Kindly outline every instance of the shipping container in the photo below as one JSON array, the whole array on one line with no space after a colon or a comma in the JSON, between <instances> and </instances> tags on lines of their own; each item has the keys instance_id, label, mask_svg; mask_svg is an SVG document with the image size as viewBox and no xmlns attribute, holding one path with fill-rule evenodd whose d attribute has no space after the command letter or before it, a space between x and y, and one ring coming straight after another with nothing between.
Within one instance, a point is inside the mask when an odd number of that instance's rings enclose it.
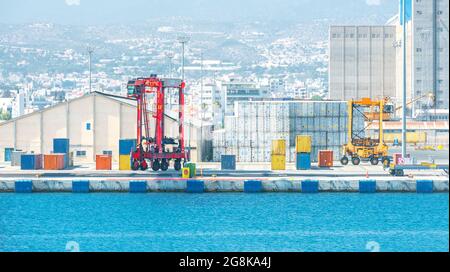
<instances>
[{"instance_id":1,"label":"shipping container","mask_svg":"<svg viewBox=\"0 0 450 272\"><path fill-rule=\"evenodd\" d=\"M333 151L331 150L320 150L318 156L318 162L319 162L318 166L321 167L332 167L333 165Z\"/></svg>"},{"instance_id":2,"label":"shipping container","mask_svg":"<svg viewBox=\"0 0 450 272\"><path fill-rule=\"evenodd\" d=\"M111 170L112 168L112 156L110 155L96 155L96 170Z\"/></svg>"},{"instance_id":3,"label":"shipping container","mask_svg":"<svg viewBox=\"0 0 450 272\"><path fill-rule=\"evenodd\" d=\"M427 133L425 132L407 132L406 135L406 139L407 143L416 144L425 144L427 141ZM385 143L394 143L394 142L396 138L400 144L402 141L402 134L400 133L384 133L384 139Z\"/></svg>"},{"instance_id":4,"label":"shipping container","mask_svg":"<svg viewBox=\"0 0 450 272\"><path fill-rule=\"evenodd\" d=\"M311 154L309 153L296 153L296 169L299 170L306 170L311 169Z\"/></svg>"},{"instance_id":5,"label":"shipping container","mask_svg":"<svg viewBox=\"0 0 450 272\"><path fill-rule=\"evenodd\" d=\"M271 158L271 169L274 170L286 170L286 156L284 155L272 155Z\"/></svg>"},{"instance_id":6,"label":"shipping container","mask_svg":"<svg viewBox=\"0 0 450 272\"><path fill-rule=\"evenodd\" d=\"M123 171L127 171L131 170L131 156L129 155L119 155L119 170Z\"/></svg>"},{"instance_id":7,"label":"shipping container","mask_svg":"<svg viewBox=\"0 0 450 272\"><path fill-rule=\"evenodd\" d=\"M342 145L347 142L347 122L348 118L346 101L245 101L234 104L240 114L236 116L225 116L225 128L213 133L213 157L214 161L220 162L220 156L225 154L236 155L236 161L265 162L271 162L272 139L286 139L286 162L296 162L296 154L288 152L289 147L296 147L296 135L311 135L311 161L317 161L319 150L334 150L334 156L339 156ZM364 129L364 120L362 116L356 116L354 120L355 129ZM362 132L360 136L366 136Z\"/></svg>"},{"instance_id":8,"label":"shipping container","mask_svg":"<svg viewBox=\"0 0 450 272\"><path fill-rule=\"evenodd\" d=\"M66 154L46 154L42 157L44 158L43 168L46 170L61 170L66 168L66 162L67 158Z\"/></svg>"},{"instance_id":9,"label":"shipping container","mask_svg":"<svg viewBox=\"0 0 450 272\"><path fill-rule=\"evenodd\" d=\"M24 170L37 170L42 169L42 155L40 154L22 154L21 157L21 169Z\"/></svg>"},{"instance_id":10,"label":"shipping container","mask_svg":"<svg viewBox=\"0 0 450 272\"><path fill-rule=\"evenodd\" d=\"M236 170L236 156L232 155L222 155L221 158L221 169L224 170Z\"/></svg>"},{"instance_id":11,"label":"shipping container","mask_svg":"<svg viewBox=\"0 0 450 272\"><path fill-rule=\"evenodd\" d=\"M21 156L27 152L19 150L13 150L11 154L11 166L20 166L21 164Z\"/></svg>"},{"instance_id":12,"label":"shipping container","mask_svg":"<svg viewBox=\"0 0 450 272\"><path fill-rule=\"evenodd\" d=\"M281 155L285 156L286 154L286 140L280 139L278 140L272 140L272 145L271 154L274 155Z\"/></svg>"},{"instance_id":13,"label":"shipping container","mask_svg":"<svg viewBox=\"0 0 450 272\"><path fill-rule=\"evenodd\" d=\"M299 153L310 153L311 151L312 141L311 136L307 135L297 135L296 138L296 152Z\"/></svg>"},{"instance_id":14,"label":"shipping container","mask_svg":"<svg viewBox=\"0 0 450 272\"><path fill-rule=\"evenodd\" d=\"M70 149L70 140L66 138L56 138L54 139L53 140L53 153L60 153L64 154L69 153Z\"/></svg>"},{"instance_id":15,"label":"shipping container","mask_svg":"<svg viewBox=\"0 0 450 272\"><path fill-rule=\"evenodd\" d=\"M68 158L68 163L67 167L73 167L74 165L74 153L72 150L70 153L69 151Z\"/></svg>"},{"instance_id":16,"label":"shipping container","mask_svg":"<svg viewBox=\"0 0 450 272\"><path fill-rule=\"evenodd\" d=\"M119 142L119 155L130 155L130 153L136 149L137 142L136 139L120 139Z\"/></svg>"}]
</instances>

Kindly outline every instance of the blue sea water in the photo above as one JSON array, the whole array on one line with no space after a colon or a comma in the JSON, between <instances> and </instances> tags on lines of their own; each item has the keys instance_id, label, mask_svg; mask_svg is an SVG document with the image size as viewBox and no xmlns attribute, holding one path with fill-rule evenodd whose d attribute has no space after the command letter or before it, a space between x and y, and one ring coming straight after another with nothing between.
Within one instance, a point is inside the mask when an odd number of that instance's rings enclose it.
<instances>
[{"instance_id":1,"label":"blue sea water","mask_svg":"<svg viewBox=\"0 0 450 272\"><path fill-rule=\"evenodd\" d=\"M367 251L371 250L390 251L449 251L449 194L428 194L401 193L382 194L322 193L318 194L280 193L246 194L242 193L204 194L167 193L131 194L60 194L54 193L12 194L0 194L0 251L64 251L72 244L81 251L284 251Z\"/></svg>"}]
</instances>

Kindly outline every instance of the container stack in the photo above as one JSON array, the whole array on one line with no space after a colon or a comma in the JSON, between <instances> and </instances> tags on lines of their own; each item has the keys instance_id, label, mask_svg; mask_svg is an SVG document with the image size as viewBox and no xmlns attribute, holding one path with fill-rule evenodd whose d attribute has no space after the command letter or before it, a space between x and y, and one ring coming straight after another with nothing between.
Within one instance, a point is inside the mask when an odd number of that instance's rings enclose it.
<instances>
[{"instance_id":1,"label":"container stack","mask_svg":"<svg viewBox=\"0 0 450 272\"><path fill-rule=\"evenodd\" d=\"M119 142L119 170L126 171L131 170L131 152L135 150L137 142L136 139L120 139Z\"/></svg>"},{"instance_id":2,"label":"container stack","mask_svg":"<svg viewBox=\"0 0 450 272\"><path fill-rule=\"evenodd\" d=\"M112 168L112 156L110 155L96 155L96 170L111 170Z\"/></svg>"},{"instance_id":3,"label":"container stack","mask_svg":"<svg viewBox=\"0 0 450 272\"><path fill-rule=\"evenodd\" d=\"M318 162L319 160L318 166L321 167L332 167L333 165L333 151L331 150L320 150L318 156Z\"/></svg>"},{"instance_id":4,"label":"container stack","mask_svg":"<svg viewBox=\"0 0 450 272\"><path fill-rule=\"evenodd\" d=\"M21 170L37 170L42 169L43 163L43 156L40 154L22 154L21 157Z\"/></svg>"},{"instance_id":5,"label":"container stack","mask_svg":"<svg viewBox=\"0 0 450 272\"><path fill-rule=\"evenodd\" d=\"M347 143L347 124L348 120L347 107L347 101L240 101L235 103L235 116L224 116L224 128L213 132L213 160L220 163L221 155L236 154L236 162L271 162L271 139L286 139L286 162L296 162L297 154L295 140L297 135L310 135L312 140L311 151L311 162L318 162L318 150L332 150L335 161L339 159L343 144ZM364 129L364 119L362 115L356 114L354 120L354 129L359 131ZM359 135L364 138L364 131Z\"/></svg>"},{"instance_id":6,"label":"container stack","mask_svg":"<svg viewBox=\"0 0 450 272\"><path fill-rule=\"evenodd\" d=\"M297 135L296 138L296 169L299 170L306 170L311 169L311 153L312 141L311 136L307 135Z\"/></svg>"},{"instance_id":7,"label":"container stack","mask_svg":"<svg viewBox=\"0 0 450 272\"><path fill-rule=\"evenodd\" d=\"M72 164L70 160L70 140L67 138L57 138L53 139L53 154L63 154L64 156L64 167L63 169L67 168Z\"/></svg>"},{"instance_id":8,"label":"container stack","mask_svg":"<svg viewBox=\"0 0 450 272\"><path fill-rule=\"evenodd\" d=\"M272 141L271 160L271 169L274 170L286 170L286 140L281 139L279 140L274 140Z\"/></svg>"}]
</instances>

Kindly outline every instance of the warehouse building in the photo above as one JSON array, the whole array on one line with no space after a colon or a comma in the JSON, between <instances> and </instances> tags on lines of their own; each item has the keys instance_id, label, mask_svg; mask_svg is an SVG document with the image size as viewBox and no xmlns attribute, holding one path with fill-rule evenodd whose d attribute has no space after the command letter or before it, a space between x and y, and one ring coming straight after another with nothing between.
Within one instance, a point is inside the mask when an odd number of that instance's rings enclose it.
<instances>
[{"instance_id":1,"label":"warehouse building","mask_svg":"<svg viewBox=\"0 0 450 272\"><path fill-rule=\"evenodd\" d=\"M377 98L392 97L396 97L396 50L394 46L396 39L396 26L382 26L330 26L329 33L329 97L333 99L343 100L360 99L364 97Z\"/></svg>"},{"instance_id":2,"label":"warehouse building","mask_svg":"<svg viewBox=\"0 0 450 272\"><path fill-rule=\"evenodd\" d=\"M70 138L70 148L74 153L74 163L93 162L96 154L112 154L114 162L118 162L118 139L136 138L136 110L135 101L125 98L108 95L98 92L94 92L72 100L0 123L0 161L4 160L4 148L13 148L25 151L46 154L52 152L53 138ZM186 142L186 146L191 146L192 150L191 155L192 161L196 161L201 150L196 148L199 137L199 129L193 125L186 125L185 130L185 138L191 142ZM178 120L174 117L165 115L165 134L169 137L178 137ZM150 134L154 135L154 126L150 124ZM150 115L149 121L153 120Z\"/></svg>"},{"instance_id":3,"label":"warehouse building","mask_svg":"<svg viewBox=\"0 0 450 272\"><path fill-rule=\"evenodd\" d=\"M435 109L449 109L449 103L449 1L435 0L425 0L419 1L405 0L406 4L406 15L405 19L407 32L406 48L407 52L406 66L407 96L408 101L424 96L431 92L435 98L431 105L427 99L419 99L411 105L414 117L420 110ZM400 16L396 16L394 22L397 26L397 39L400 40L403 34L401 10L399 10ZM402 71L401 66L403 61L401 52L402 48L398 46L397 61L397 77L402 77ZM402 90L401 85L403 81L399 80L396 93L401 94ZM438 112L431 112L435 114Z\"/></svg>"}]
</instances>

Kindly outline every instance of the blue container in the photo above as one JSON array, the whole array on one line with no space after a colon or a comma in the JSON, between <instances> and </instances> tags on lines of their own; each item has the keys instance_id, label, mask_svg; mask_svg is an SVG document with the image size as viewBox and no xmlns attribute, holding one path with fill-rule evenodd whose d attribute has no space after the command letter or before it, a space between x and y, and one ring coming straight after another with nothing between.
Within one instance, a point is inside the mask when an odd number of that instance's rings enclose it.
<instances>
[{"instance_id":1,"label":"blue container","mask_svg":"<svg viewBox=\"0 0 450 272\"><path fill-rule=\"evenodd\" d=\"M236 170L236 156L234 155L222 155L221 158L221 169L224 170Z\"/></svg>"},{"instance_id":2,"label":"blue container","mask_svg":"<svg viewBox=\"0 0 450 272\"><path fill-rule=\"evenodd\" d=\"M30 180L18 180L20 181L15 181L15 192L18 193L32 193L32 181Z\"/></svg>"},{"instance_id":3,"label":"blue container","mask_svg":"<svg viewBox=\"0 0 450 272\"><path fill-rule=\"evenodd\" d=\"M417 193L433 193L433 181L431 180L417 180L416 183L416 189Z\"/></svg>"},{"instance_id":4,"label":"blue container","mask_svg":"<svg viewBox=\"0 0 450 272\"><path fill-rule=\"evenodd\" d=\"M75 193L88 193L89 191L89 185L90 185L89 181L73 181L72 184L72 192Z\"/></svg>"},{"instance_id":5,"label":"blue container","mask_svg":"<svg viewBox=\"0 0 450 272\"><path fill-rule=\"evenodd\" d=\"M361 180L363 181L359 181L359 192L362 193L375 193L376 191L376 181L372 180Z\"/></svg>"},{"instance_id":6,"label":"blue container","mask_svg":"<svg viewBox=\"0 0 450 272\"><path fill-rule=\"evenodd\" d=\"M191 193L203 193L204 191L204 182L200 180L187 180L187 183L186 192Z\"/></svg>"},{"instance_id":7,"label":"blue container","mask_svg":"<svg viewBox=\"0 0 450 272\"><path fill-rule=\"evenodd\" d=\"M246 180L244 183L244 192L247 193L253 193L262 192L263 188L262 183L260 180Z\"/></svg>"},{"instance_id":8,"label":"blue container","mask_svg":"<svg viewBox=\"0 0 450 272\"><path fill-rule=\"evenodd\" d=\"M57 138L53 139L53 153L69 153L70 147L70 143L69 139L65 138Z\"/></svg>"},{"instance_id":9,"label":"blue container","mask_svg":"<svg viewBox=\"0 0 450 272\"><path fill-rule=\"evenodd\" d=\"M11 161L11 157L12 151L15 149L13 148L5 148L4 155L4 161L7 162Z\"/></svg>"},{"instance_id":10,"label":"blue container","mask_svg":"<svg viewBox=\"0 0 450 272\"><path fill-rule=\"evenodd\" d=\"M130 181L129 186L129 192L132 193L146 193L147 191L147 183L144 181Z\"/></svg>"},{"instance_id":11,"label":"blue container","mask_svg":"<svg viewBox=\"0 0 450 272\"><path fill-rule=\"evenodd\" d=\"M299 170L306 170L311 169L311 157L310 153L297 153L296 156L296 169Z\"/></svg>"},{"instance_id":12,"label":"blue container","mask_svg":"<svg viewBox=\"0 0 450 272\"><path fill-rule=\"evenodd\" d=\"M38 154L22 154L21 157L21 169L24 170L33 170L42 169L42 155Z\"/></svg>"},{"instance_id":13,"label":"blue container","mask_svg":"<svg viewBox=\"0 0 450 272\"><path fill-rule=\"evenodd\" d=\"M308 181L302 181L301 184L301 189L303 193L318 193L318 181L312 181L306 180Z\"/></svg>"},{"instance_id":14,"label":"blue container","mask_svg":"<svg viewBox=\"0 0 450 272\"><path fill-rule=\"evenodd\" d=\"M119 142L119 155L128 155L133 151L135 150L137 142L136 139L120 139Z\"/></svg>"}]
</instances>

